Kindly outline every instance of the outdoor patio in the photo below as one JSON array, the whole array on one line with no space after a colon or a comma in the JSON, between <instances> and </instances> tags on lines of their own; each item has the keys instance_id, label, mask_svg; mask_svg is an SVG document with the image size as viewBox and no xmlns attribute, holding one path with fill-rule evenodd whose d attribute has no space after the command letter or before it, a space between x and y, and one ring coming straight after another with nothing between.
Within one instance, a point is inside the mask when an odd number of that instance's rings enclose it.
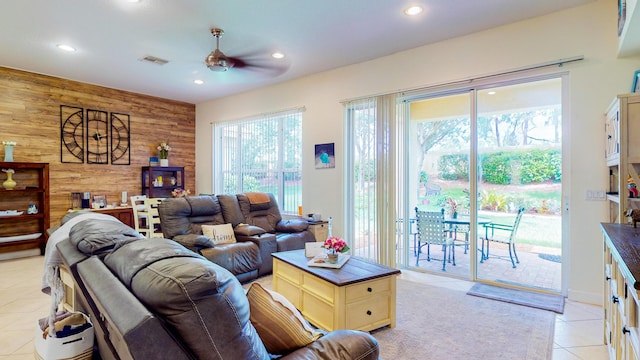
<instances>
[{"instance_id":1,"label":"outdoor patio","mask_svg":"<svg viewBox=\"0 0 640 360\"><path fill-rule=\"evenodd\" d=\"M498 244L491 244L491 255L488 260L478 264L478 278L483 280L520 285L541 289L559 292L561 288L561 265L560 250L556 248L550 248L526 245L517 245L516 249L520 263L513 268L510 261L506 245ZM426 252L421 254L417 269L421 269L440 274L468 279L470 266L470 253L464 254L463 246L455 246L456 264L454 267L452 262L447 262L445 271L442 271L442 251L440 246L433 246L431 250L432 260L427 262ZM412 250L408 264L414 267L416 258Z\"/></svg>"}]
</instances>

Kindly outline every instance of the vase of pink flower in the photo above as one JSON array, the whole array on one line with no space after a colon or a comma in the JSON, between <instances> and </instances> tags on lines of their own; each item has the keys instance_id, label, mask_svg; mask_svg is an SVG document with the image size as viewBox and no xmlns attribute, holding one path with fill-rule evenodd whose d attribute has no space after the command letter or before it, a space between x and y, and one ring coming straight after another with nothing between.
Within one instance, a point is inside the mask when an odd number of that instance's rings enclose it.
<instances>
[{"instance_id":1,"label":"vase of pink flower","mask_svg":"<svg viewBox=\"0 0 640 360\"><path fill-rule=\"evenodd\" d=\"M334 236L331 236L324 241L323 247L325 248L327 255L327 261L330 263L337 263L341 253L348 252L349 248L347 244L344 240Z\"/></svg>"}]
</instances>

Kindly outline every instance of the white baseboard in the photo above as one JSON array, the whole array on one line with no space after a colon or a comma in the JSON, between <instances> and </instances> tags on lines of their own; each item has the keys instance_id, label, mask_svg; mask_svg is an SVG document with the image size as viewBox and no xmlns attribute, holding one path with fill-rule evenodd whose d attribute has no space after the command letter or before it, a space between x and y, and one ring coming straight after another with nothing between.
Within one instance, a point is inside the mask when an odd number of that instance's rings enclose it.
<instances>
[{"instance_id":1,"label":"white baseboard","mask_svg":"<svg viewBox=\"0 0 640 360\"><path fill-rule=\"evenodd\" d=\"M586 292L582 291L577 291L569 289L568 292L568 299L574 301L595 305L602 306L603 304L603 294L601 293Z\"/></svg>"}]
</instances>

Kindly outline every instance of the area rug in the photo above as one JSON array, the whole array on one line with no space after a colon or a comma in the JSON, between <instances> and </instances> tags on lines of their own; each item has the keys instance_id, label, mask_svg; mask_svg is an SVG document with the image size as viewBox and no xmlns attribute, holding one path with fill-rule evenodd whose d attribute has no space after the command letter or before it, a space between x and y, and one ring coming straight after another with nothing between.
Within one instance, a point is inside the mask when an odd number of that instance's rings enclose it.
<instances>
[{"instance_id":1,"label":"area rug","mask_svg":"<svg viewBox=\"0 0 640 360\"><path fill-rule=\"evenodd\" d=\"M562 314L564 310L564 298L560 295L548 294L522 290L506 288L479 283L475 283L467 294L479 297L491 299L541 309L551 311Z\"/></svg>"},{"instance_id":2,"label":"area rug","mask_svg":"<svg viewBox=\"0 0 640 360\"><path fill-rule=\"evenodd\" d=\"M547 254L540 253L539 255L538 253L539 258L553 262L560 263L562 262L562 258L561 255L557 255Z\"/></svg>"},{"instance_id":3,"label":"area rug","mask_svg":"<svg viewBox=\"0 0 640 360\"><path fill-rule=\"evenodd\" d=\"M408 360L508 359L539 360L552 358L555 321L555 315L551 312L478 297L467 296L465 292L398 279L397 283L396 312L396 328L385 327L370 332L378 340L380 347L380 359L385 360L397 359ZM272 275L255 280L267 288L272 289ZM243 286L248 289L250 283Z\"/></svg>"},{"instance_id":4,"label":"area rug","mask_svg":"<svg viewBox=\"0 0 640 360\"><path fill-rule=\"evenodd\" d=\"M397 323L395 328L381 328L370 333L379 341L382 359L424 360L435 359L520 359L535 360L552 358L555 318L555 314L551 312L467 295L464 291L452 290L399 279L397 283Z\"/></svg>"}]
</instances>

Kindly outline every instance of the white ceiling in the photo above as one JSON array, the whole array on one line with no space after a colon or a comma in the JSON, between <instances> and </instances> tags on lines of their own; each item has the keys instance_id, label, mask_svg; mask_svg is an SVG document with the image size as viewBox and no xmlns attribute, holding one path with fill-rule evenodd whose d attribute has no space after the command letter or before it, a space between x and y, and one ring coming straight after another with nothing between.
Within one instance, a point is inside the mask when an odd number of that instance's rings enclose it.
<instances>
[{"instance_id":1,"label":"white ceiling","mask_svg":"<svg viewBox=\"0 0 640 360\"><path fill-rule=\"evenodd\" d=\"M416 47L588 3L595 0L309 0L142 0L138 3L130 3L126 0L16 0L3 2L0 6L0 65L98 85L192 103L197 103L347 65L365 61ZM271 67L267 69L234 68L224 73L211 72L204 64L204 59L215 47L215 40L210 33L210 27L220 27L226 32L220 41L220 49L229 57L241 57L247 62ZM413 4L422 4L426 11L411 19L403 14L403 8ZM169 60L168 64L162 66L140 61L146 54ZM78 48L74 53L63 52L55 47L62 42ZM287 58L278 61L270 59L269 53L276 50L284 52ZM203 79L204 85L194 85L194 79Z\"/></svg>"}]
</instances>

